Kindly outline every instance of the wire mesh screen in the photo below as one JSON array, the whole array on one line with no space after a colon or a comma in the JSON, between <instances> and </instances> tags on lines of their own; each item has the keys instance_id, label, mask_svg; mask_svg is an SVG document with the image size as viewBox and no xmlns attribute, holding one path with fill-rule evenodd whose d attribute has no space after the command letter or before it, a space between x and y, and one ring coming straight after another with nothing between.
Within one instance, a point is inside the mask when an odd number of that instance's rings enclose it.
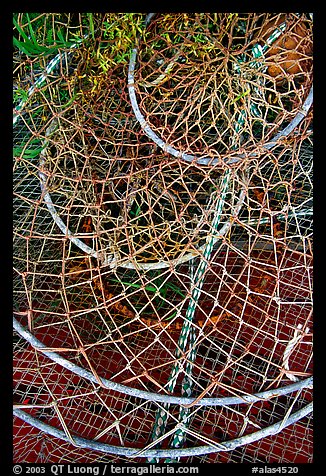
<instances>
[{"instance_id":1,"label":"wire mesh screen","mask_svg":"<svg viewBox=\"0 0 326 476\"><path fill-rule=\"evenodd\" d=\"M174 14L19 14L15 22L17 55L15 59L16 99L14 118L14 348L15 448L17 461L52 462L132 461L137 462L312 462L312 173L313 142L312 119L312 18L310 14Z\"/></svg>"}]
</instances>

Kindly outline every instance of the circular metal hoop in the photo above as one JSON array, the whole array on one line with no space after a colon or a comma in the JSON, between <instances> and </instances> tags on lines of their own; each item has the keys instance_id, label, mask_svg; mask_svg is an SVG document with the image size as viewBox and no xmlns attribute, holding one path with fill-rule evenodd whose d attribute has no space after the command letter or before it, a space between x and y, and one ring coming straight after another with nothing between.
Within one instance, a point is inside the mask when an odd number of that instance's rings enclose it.
<instances>
[{"instance_id":1,"label":"circular metal hoop","mask_svg":"<svg viewBox=\"0 0 326 476\"><path fill-rule=\"evenodd\" d=\"M245 394L238 397L203 398L197 401L192 398L184 397L178 397L170 395L163 395L137 389L120 384L101 377L100 385L105 388L112 390L121 392L121 393L151 401L171 404L188 405L193 403L194 405L217 406L227 406L248 403L248 404L270 399L277 396L286 395L294 391L312 387L313 383L313 376L281 388L269 390L255 394ZM84 378L94 383L99 384L99 382L91 372L76 365L54 352L49 351L47 346L45 346L27 330L13 317L13 327L20 335L36 349L40 351L50 359L63 367Z\"/></svg>"},{"instance_id":2,"label":"circular metal hoop","mask_svg":"<svg viewBox=\"0 0 326 476\"><path fill-rule=\"evenodd\" d=\"M108 266L112 268L119 267L127 269L150 270L167 268L171 266L173 267L187 262L201 254L206 244L204 244L196 250L188 252L173 260L148 263L146 262L139 262L135 260L121 260L113 254L107 253L100 253L87 245L81 240L75 237L73 233L65 224L58 214L54 205L50 194L48 191L46 184L47 179L44 173L39 171L40 184L44 201L54 221L65 236L80 249L91 257L99 259L103 267ZM228 232L234 220L238 215L240 211L246 195L244 186L240 192L238 201L234 208L234 212L230 218L221 228L217 236L213 240L213 246ZM45 156L48 143L48 138L44 142L44 147L40 155L40 168L44 166L46 160ZM47 130L46 137L50 136L56 128L56 120L53 120ZM246 181L245 176L243 178L244 184Z\"/></svg>"},{"instance_id":3,"label":"circular metal hoop","mask_svg":"<svg viewBox=\"0 0 326 476\"><path fill-rule=\"evenodd\" d=\"M307 114L313 102L313 85L311 88L303 104L301 109L286 127L275 135L271 140L265 143L261 144L261 153L254 152L247 154L243 154L239 153L237 157L229 159L224 159L220 156L216 157L203 157L199 158L191 154L188 154L171 146L155 133L146 120L140 110L137 99L135 89L135 72L138 49L137 47L132 50L130 58L128 76L128 91L133 111L144 133L160 147L163 151L168 153L175 157L191 163L195 163L199 165L212 166L223 163L230 165L240 162L243 158L255 158L262 154L265 150L269 150L278 144L278 141L287 136L297 127ZM151 13L146 18L145 23L145 27L147 27L155 13Z\"/></svg>"},{"instance_id":4,"label":"circular metal hoop","mask_svg":"<svg viewBox=\"0 0 326 476\"><path fill-rule=\"evenodd\" d=\"M127 448L115 446L75 436L73 437L73 441L67 436L65 432L44 423L25 412L18 409L14 409L13 414L25 422L46 433L78 446L110 454L122 455L131 458L139 457L144 458L152 457L161 458L167 457L171 458L191 456L196 456L225 451L230 451L240 446L247 445L268 436L275 435L288 426L293 424L313 412L313 403L311 403L294 413L284 423L283 419L272 425L256 432L228 441L220 443L215 446L209 445L190 448L166 449L150 449L142 450L135 448Z\"/></svg>"},{"instance_id":5,"label":"circular metal hoop","mask_svg":"<svg viewBox=\"0 0 326 476\"><path fill-rule=\"evenodd\" d=\"M44 201L53 219L64 235L81 250L90 256L101 260L103 266L118 267L129 269L147 270L162 269L179 265L188 262L195 257L201 254L204 245L197 250L180 255L180 257L169 261L160 261L152 263L143 262L139 262L135 260L119 260L115 255L108 253L100 257L98 252L84 243L71 232L60 217L57 212L53 203L50 195L46 188L46 179L43 173L39 171L39 175ZM146 122L144 117L140 111L137 101L134 85L134 74L136 65L137 47L132 50L129 66L128 79L128 90L133 111L145 134L166 152L187 162L194 162L200 165L215 165L221 163L221 157L213 159L211 157L203 158L196 158L195 156L183 153L170 146L160 139ZM262 146L264 150L269 150L278 144L279 140L289 135L300 123L307 114L313 102L313 85L301 109L287 127L274 136L272 140ZM228 222L224 224L218 235L214 240L214 244L226 234L230 228L233 220L239 213L245 197L244 191L242 191L235 209L235 213ZM37 86L40 86L46 80L46 75L42 75L36 82L34 87L31 87L28 92L28 100L35 91ZM61 58L60 52L46 67L47 74L52 71L59 62ZM237 158L224 161L229 165L240 162L245 156L240 153ZM145 20L145 27L149 24L155 13L149 13ZM21 102L17 109L22 110L26 104L27 100ZM19 116L17 112L13 119L13 125L15 126ZM41 153L40 161L40 165L44 164L44 159ZM251 153L248 157L257 157L258 153ZM77 43L70 48L74 49L78 47L79 43Z\"/></svg>"},{"instance_id":6,"label":"circular metal hoop","mask_svg":"<svg viewBox=\"0 0 326 476\"><path fill-rule=\"evenodd\" d=\"M147 31L143 43L137 32L124 65L109 66L96 88L89 87L86 53L92 52L93 42L83 47L82 39L58 54L39 72L40 58L35 55L36 79L25 95L17 94L13 123L15 132L14 169L15 241L13 315L14 343L14 404L17 456L53 461L67 459L139 462L173 463L206 455L205 461L254 462L267 456L291 461L297 445L306 439L299 458L312 458L313 371L312 366L313 257L312 236L312 114L313 94L311 50L306 49L302 74L287 74L281 87L267 70L282 54L269 52L262 56L256 74L252 66L251 46L260 47L266 21L286 15L286 37L297 23L307 24L307 35L298 41L312 45L312 14L235 14L227 24L227 14L175 14L150 22L156 13L137 15L137 31ZM99 25L100 34L92 37L103 49L106 25L117 25L111 16L94 16L94 26ZM191 53L198 29L207 26L208 44ZM198 99L198 116L194 112L198 88L204 99ZM260 115L251 112L261 97ZM243 67L236 62L243 46ZM261 96L245 86L261 87ZM45 448L37 455L42 434ZM66 76L70 82L68 94L64 89ZM47 97L53 82L56 94ZM99 78L96 61L92 73ZM24 80L24 64L18 67ZM25 28L22 15L17 24ZM217 44L209 50L211 40Z\"/></svg>"}]
</instances>

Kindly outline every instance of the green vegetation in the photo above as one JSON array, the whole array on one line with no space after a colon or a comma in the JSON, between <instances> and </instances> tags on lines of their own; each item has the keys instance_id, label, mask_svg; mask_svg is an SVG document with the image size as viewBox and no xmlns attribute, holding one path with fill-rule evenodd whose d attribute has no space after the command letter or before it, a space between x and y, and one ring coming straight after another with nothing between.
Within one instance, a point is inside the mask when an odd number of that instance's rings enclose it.
<instances>
[{"instance_id":1,"label":"green vegetation","mask_svg":"<svg viewBox=\"0 0 326 476\"><path fill-rule=\"evenodd\" d=\"M77 42L82 40L82 38L77 38L65 39L62 29L58 29L56 32L57 38L54 43L53 29L48 30L46 38L42 42L42 36L41 31L44 26L44 22L38 14L31 14L25 13L22 18L26 17L26 22L24 27L18 22L17 17L18 14L14 14L13 21L16 31L13 38L13 45L20 51L29 57L36 57L53 54L56 54L60 48L69 48ZM35 22L35 18L39 18L39 20ZM34 21L32 22L33 17L34 17Z\"/></svg>"},{"instance_id":2,"label":"green vegetation","mask_svg":"<svg viewBox=\"0 0 326 476\"><path fill-rule=\"evenodd\" d=\"M138 289L142 289L150 293L154 293L155 295L154 302L158 311L163 306L167 299L171 300L171 295L178 296L185 299L185 295L179 287L173 283L167 280L161 273L157 275L155 272L151 272L150 283L144 286L142 283L137 283L129 281L125 279L112 279L111 281L122 285L127 287L127 289L134 288ZM170 316L171 319L174 316Z\"/></svg>"},{"instance_id":3,"label":"green vegetation","mask_svg":"<svg viewBox=\"0 0 326 476\"><path fill-rule=\"evenodd\" d=\"M70 50L74 46L79 45L74 56L76 63L72 64L69 73L74 80L69 90L70 96L63 98L63 88L59 87L59 104L69 106L69 100L73 100L71 96L79 91L95 93L103 89L103 82L109 70L118 65L127 66L131 51L142 31L142 27L145 14L135 13L72 13L14 13L13 18L14 31L13 38L14 54L16 58L17 67L14 74L17 78L17 87L14 93L14 104L28 101L28 87L31 83L26 82L30 76L34 84L35 72L42 70L60 50ZM76 86L76 90L72 89Z\"/></svg>"}]
</instances>

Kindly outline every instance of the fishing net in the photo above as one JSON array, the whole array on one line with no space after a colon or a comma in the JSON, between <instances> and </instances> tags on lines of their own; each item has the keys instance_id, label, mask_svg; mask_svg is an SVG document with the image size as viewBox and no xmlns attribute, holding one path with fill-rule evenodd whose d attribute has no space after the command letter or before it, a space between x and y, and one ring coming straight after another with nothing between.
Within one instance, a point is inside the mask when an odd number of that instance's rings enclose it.
<instances>
[{"instance_id":1,"label":"fishing net","mask_svg":"<svg viewBox=\"0 0 326 476\"><path fill-rule=\"evenodd\" d=\"M261 462L312 462L312 79L312 14L175 14L17 14L16 29L14 140L14 378L15 458L17 462Z\"/></svg>"}]
</instances>

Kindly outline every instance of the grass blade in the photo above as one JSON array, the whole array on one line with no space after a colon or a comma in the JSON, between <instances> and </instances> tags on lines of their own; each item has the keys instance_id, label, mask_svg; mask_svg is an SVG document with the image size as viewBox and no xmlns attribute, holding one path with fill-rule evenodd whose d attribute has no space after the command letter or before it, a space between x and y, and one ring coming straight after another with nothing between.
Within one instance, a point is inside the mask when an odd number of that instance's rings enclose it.
<instances>
[{"instance_id":1,"label":"grass blade","mask_svg":"<svg viewBox=\"0 0 326 476\"><path fill-rule=\"evenodd\" d=\"M14 37L13 40L13 44L21 51L28 56L32 56L38 54L33 45L29 44L27 41L23 43L24 42L21 42Z\"/></svg>"},{"instance_id":2,"label":"grass blade","mask_svg":"<svg viewBox=\"0 0 326 476\"><path fill-rule=\"evenodd\" d=\"M37 47L38 45L38 43L35 35L34 32L30 19L29 15L27 12L26 15L28 22L28 26L30 33L31 39L32 37L32 41Z\"/></svg>"},{"instance_id":3,"label":"grass blade","mask_svg":"<svg viewBox=\"0 0 326 476\"><path fill-rule=\"evenodd\" d=\"M138 289L143 287L143 285L135 283L125 282L126 281L116 280L115 279L111 281L117 282L126 286L131 287L138 288ZM157 288L153 286L148 285L143 288L146 290L152 292L156 292L157 290Z\"/></svg>"},{"instance_id":4,"label":"grass blade","mask_svg":"<svg viewBox=\"0 0 326 476\"><path fill-rule=\"evenodd\" d=\"M20 26L16 20L17 19L13 18L13 22L16 28L19 33L24 39L28 41L29 39L25 32L24 31Z\"/></svg>"},{"instance_id":5,"label":"grass blade","mask_svg":"<svg viewBox=\"0 0 326 476\"><path fill-rule=\"evenodd\" d=\"M24 152L23 151L23 148L19 147L15 147L14 149L13 147L13 153L14 157L20 157L22 155L22 157L28 159L29 159L33 158L37 156L42 152L43 148L31 149L26 149ZM23 153L23 156L22 153L22 151Z\"/></svg>"},{"instance_id":6,"label":"grass blade","mask_svg":"<svg viewBox=\"0 0 326 476\"><path fill-rule=\"evenodd\" d=\"M93 18L93 14L91 13L87 13L87 14L89 21L90 33L93 40L95 39L94 26Z\"/></svg>"}]
</instances>

